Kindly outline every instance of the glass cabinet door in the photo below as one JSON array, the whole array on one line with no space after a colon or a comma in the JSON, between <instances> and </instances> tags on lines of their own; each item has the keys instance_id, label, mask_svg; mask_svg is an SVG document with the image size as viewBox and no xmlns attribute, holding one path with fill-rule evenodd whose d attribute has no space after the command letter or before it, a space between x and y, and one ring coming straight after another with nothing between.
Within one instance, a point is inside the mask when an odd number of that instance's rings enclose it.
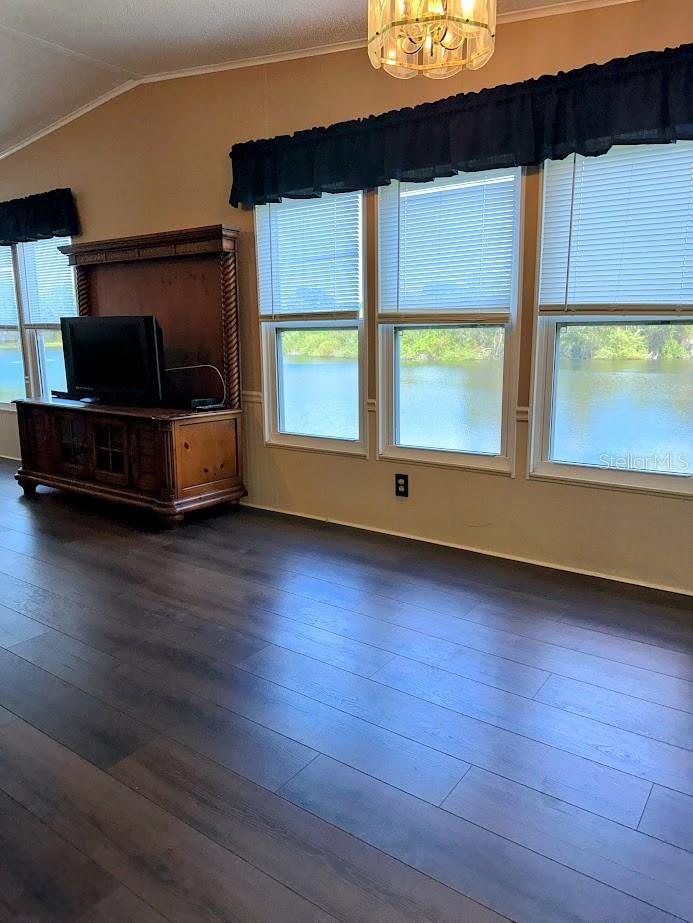
<instances>
[{"instance_id":1,"label":"glass cabinet door","mask_svg":"<svg viewBox=\"0 0 693 923\"><path fill-rule=\"evenodd\" d=\"M127 446L126 429L125 425L117 423L97 423L94 427L94 477L121 483L127 481L127 462L126 458Z\"/></svg>"},{"instance_id":2,"label":"glass cabinet door","mask_svg":"<svg viewBox=\"0 0 693 923\"><path fill-rule=\"evenodd\" d=\"M89 455L88 450L87 428L84 421L71 416L63 416L58 419L59 449L59 458L61 467L83 470L87 468Z\"/></svg>"}]
</instances>

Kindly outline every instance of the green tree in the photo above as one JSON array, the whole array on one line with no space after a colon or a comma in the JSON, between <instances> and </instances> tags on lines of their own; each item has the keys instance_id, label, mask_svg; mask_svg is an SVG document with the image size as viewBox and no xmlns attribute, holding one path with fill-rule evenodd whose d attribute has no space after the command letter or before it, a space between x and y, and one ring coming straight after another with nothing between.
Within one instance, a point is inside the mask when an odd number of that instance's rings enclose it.
<instances>
[{"instance_id":1,"label":"green tree","mask_svg":"<svg viewBox=\"0 0 693 923\"><path fill-rule=\"evenodd\" d=\"M288 330L283 332L281 336L282 348L284 355L305 358L356 359L358 354L358 338L354 330L328 329L311 330Z\"/></svg>"}]
</instances>

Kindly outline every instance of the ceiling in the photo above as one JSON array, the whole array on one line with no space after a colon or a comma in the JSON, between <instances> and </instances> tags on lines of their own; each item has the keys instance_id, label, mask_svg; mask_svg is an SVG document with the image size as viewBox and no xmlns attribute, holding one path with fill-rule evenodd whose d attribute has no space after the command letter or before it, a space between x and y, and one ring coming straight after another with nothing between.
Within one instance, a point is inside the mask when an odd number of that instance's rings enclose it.
<instances>
[{"instance_id":1,"label":"ceiling","mask_svg":"<svg viewBox=\"0 0 693 923\"><path fill-rule=\"evenodd\" d=\"M366 31L366 0L274 0L270 4L252 0L59 0L0 0L0 158L56 127L74 115L146 79L173 72L227 65L275 56L290 56L327 46L362 44ZM604 5L628 0L498 0L499 19L540 15L583 6Z\"/></svg>"}]
</instances>

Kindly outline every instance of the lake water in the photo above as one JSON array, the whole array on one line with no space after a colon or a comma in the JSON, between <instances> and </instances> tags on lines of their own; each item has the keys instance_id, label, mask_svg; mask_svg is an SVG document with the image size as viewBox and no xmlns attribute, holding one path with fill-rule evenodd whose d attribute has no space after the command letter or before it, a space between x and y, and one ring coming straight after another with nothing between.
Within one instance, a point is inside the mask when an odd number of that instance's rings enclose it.
<instances>
[{"instance_id":1,"label":"lake water","mask_svg":"<svg viewBox=\"0 0 693 923\"><path fill-rule=\"evenodd\" d=\"M693 359L676 360L560 361L555 393L552 459L580 464L643 468L684 474L693 468ZM399 386L399 444L494 454L500 450L502 363L491 361L473 361L461 364L402 363ZM308 360L285 357L282 426L287 433L312 434L318 432L345 439L358 439L357 368L355 360ZM20 352L5 348L0 349L0 402L7 402L23 394L23 376ZM51 387L64 388L64 367L60 350L46 349Z\"/></svg>"},{"instance_id":2,"label":"lake water","mask_svg":"<svg viewBox=\"0 0 693 923\"><path fill-rule=\"evenodd\" d=\"M693 359L584 361L563 359L560 364L555 395L552 458L558 461L684 474L693 471Z\"/></svg>"},{"instance_id":3,"label":"lake water","mask_svg":"<svg viewBox=\"0 0 693 923\"><path fill-rule=\"evenodd\" d=\"M693 360L560 360L554 404L554 433L552 459L582 464L685 473L693 468ZM399 386L399 444L493 454L500 451L502 362L472 361L461 364L402 363ZM285 357L283 430L299 434L327 433L335 438L352 439L358 438L357 369L355 360L308 360Z\"/></svg>"},{"instance_id":4,"label":"lake water","mask_svg":"<svg viewBox=\"0 0 693 923\"><path fill-rule=\"evenodd\" d=\"M483 454L500 454L501 448L503 365L502 359L458 364L445 364L401 363L397 396L399 431L395 441L400 445L442 450L475 452Z\"/></svg>"}]
</instances>

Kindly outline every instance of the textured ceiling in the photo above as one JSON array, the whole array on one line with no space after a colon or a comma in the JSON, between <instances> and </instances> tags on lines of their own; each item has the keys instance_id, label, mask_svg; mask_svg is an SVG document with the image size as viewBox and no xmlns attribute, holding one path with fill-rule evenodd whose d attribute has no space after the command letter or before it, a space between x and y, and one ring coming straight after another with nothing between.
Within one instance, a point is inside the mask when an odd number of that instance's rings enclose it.
<instances>
[{"instance_id":1,"label":"textured ceiling","mask_svg":"<svg viewBox=\"0 0 693 923\"><path fill-rule=\"evenodd\" d=\"M272 0L271 4L253 0L59 0L0 0L0 157L74 112L124 85L153 75L364 40L366 28L366 0ZM521 14L547 7L575 6L574 0L499 0L499 15Z\"/></svg>"}]
</instances>

